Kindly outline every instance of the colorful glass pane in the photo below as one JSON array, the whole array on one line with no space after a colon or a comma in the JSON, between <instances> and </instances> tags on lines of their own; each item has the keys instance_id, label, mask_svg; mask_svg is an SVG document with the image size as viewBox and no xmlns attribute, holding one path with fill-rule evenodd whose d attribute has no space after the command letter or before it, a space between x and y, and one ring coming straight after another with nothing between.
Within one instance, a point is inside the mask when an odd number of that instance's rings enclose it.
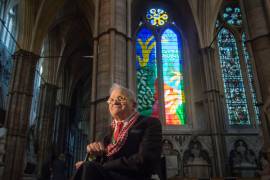
<instances>
[{"instance_id":1,"label":"colorful glass pane","mask_svg":"<svg viewBox=\"0 0 270 180\"><path fill-rule=\"evenodd\" d=\"M242 24L242 17L240 7L239 8L238 4L232 4L234 5L230 5L225 8L222 17L223 15L223 18L228 24L233 25L241 26Z\"/></svg>"},{"instance_id":2,"label":"colorful glass pane","mask_svg":"<svg viewBox=\"0 0 270 180\"><path fill-rule=\"evenodd\" d=\"M244 56L246 66L248 75L248 79L251 93L252 93L252 100L255 113L255 117L257 122L259 122L259 109L257 105L258 104L256 94L254 81L253 72L252 64L251 63L250 58L246 45L246 36L244 32L242 35L242 44Z\"/></svg>"},{"instance_id":3,"label":"colorful glass pane","mask_svg":"<svg viewBox=\"0 0 270 180\"><path fill-rule=\"evenodd\" d=\"M137 34L136 43L136 58L137 88L137 92L138 110L142 115L158 117L159 105L158 107L157 76L156 51L156 41L154 36L151 31L146 28L142 28Z\"/></svg>"},{"instance_id":4,"label":"colorful glass pane","mask_svg":"<svg viewBox=\"0 0 270 180\"><path fill-rule=\"evenodd\" d=\"M165 10L159 9L155 9L153 8L149 10L146 15L146 18L149 23L154 26L160 26L164 25L167 21L168 20L168 16L167 12L163 11Z\"/></svg>"},{"instance_id":5,"label":"colorful glass pane","mask_svg":"<svg viewBox=\"0 0 270 180\"><path fill-rule=\"evenodd\" d=\"M234 37L232 33L227 30L228 29L222 28L218 35L218 42L220 62L222 72L222 76L224 84L225 96L226 103L228 115L230 125L237 125L250 124L250 120L248 111L246 94L245 92L242 74L240 66L239 57L236 42Z\"/></svg>"},{"instance_id":6,"label":"colorful glass pane","mask_svg":"<svg viewBox=\"0 0 270 180\"><path fill-rule=\"evenodd\" d=\"M184 91L183 68L183 57L181 53L182 51L182 47L181 40L177 36L175 32L171 29L166 29L162 35L161 40L162 61L164 86L164 97L165 107L166 125L181 125L185 124L186 120L185 113L185 96Z\"/></svg>"}]
</instances>

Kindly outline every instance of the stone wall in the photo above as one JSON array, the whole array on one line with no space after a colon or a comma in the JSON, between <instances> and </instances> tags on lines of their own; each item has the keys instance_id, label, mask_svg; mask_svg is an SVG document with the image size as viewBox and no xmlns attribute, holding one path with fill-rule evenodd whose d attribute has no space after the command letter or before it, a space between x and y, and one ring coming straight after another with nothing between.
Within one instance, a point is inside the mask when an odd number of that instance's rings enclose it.
<instances>
[{"instance_id":1,"label":"stone wall","mask_svg":"<svg viewBox=\"0 0 270 180\"><path fill-rule=\"evenodd\" d=\"M177 134L173 135L163 135L163 154L166 160L166 170L167 178L178 177L191 177L204 178L215 177L216 172L216 168L215 162L217 154L215 149L213 146L213 142L212 137L206 134L197 135L187 134ZM228 174L225 176L245 177L249 178L258 176L262 159L261 153L262 143L262 138L255 134L244 135L229 134L225 135L226 143L226 160L225 164L229 170Z\"/></svg>"}]
</instances>

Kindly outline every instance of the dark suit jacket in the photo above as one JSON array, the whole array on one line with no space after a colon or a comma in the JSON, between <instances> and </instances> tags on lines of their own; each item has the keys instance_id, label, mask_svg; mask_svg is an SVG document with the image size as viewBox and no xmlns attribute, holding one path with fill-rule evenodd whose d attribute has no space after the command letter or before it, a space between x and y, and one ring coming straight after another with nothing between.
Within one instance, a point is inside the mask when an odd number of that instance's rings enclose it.
<instances>
[{"instance_id":1,"label":"dark suit jacket","mask_svg":"<svg viewBox=\"0 0 270 180\"><path fill-rule=\"evenodd\" d=\"M156 164L159 164L161 154L162 138L162 130L160 121L156 118L150 117L139 116L138 119L133 126L129 129L128 134L126 141L122 148L116 153L109 158L105 158L103 162L103 167L108 170L135 177L149 177L152 173L154 169ZM112 136L112 131L105 139L104 137L104 142L105 146L109 144Z\"/></svg>"}]
</instances>

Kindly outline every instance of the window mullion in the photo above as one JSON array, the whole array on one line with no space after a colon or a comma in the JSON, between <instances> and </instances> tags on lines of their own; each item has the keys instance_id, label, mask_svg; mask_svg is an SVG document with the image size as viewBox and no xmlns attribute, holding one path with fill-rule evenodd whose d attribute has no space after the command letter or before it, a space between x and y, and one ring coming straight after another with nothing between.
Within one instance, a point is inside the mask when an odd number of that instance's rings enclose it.
<instances>
[{"instance_id":1,"label":"window mullion","mask_svg":"<svg viewBox=\"0 0 270 180\"><path fill-rule=\"evenodd\" d=\"M158 98L160 110L159 113L160 119L163 123L163 125L166 125L165 110L164 93L164 88L163 83L164 85L163 74L162 60L161 47L161 36L159 33L157 36L157 63L158 81L158 94L159 100Z\"/></svg>"}]
</instances>

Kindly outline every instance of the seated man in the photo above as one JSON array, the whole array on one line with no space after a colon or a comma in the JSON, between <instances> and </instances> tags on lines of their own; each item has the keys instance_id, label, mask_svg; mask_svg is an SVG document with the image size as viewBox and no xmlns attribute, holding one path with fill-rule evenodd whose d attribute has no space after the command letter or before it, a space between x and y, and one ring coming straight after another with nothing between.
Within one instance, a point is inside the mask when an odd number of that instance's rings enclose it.
<instances>
[{"instance_id":1,"label":"seated man","mask_svg":"<svg viewBox=\"0 0 270 180\"><path fill-rule=\"evenodd\" d=\"M91 180L140 180L149 179L155 166L159 163L161 152L161 142L162 138L161 131L161 124L158 119L151 117L145 117L136 112L136 100L133 92L115 83L110 90L110 96L108 100L109 110L113 119L110 128L110 133L105 137L103 142L94 142L88 145L87 146L87 151L91 159L96 159L91 161L85 162L79 161L81 162L76 163L77 172L74 179Z\"/></svg>"}]
</instances>

